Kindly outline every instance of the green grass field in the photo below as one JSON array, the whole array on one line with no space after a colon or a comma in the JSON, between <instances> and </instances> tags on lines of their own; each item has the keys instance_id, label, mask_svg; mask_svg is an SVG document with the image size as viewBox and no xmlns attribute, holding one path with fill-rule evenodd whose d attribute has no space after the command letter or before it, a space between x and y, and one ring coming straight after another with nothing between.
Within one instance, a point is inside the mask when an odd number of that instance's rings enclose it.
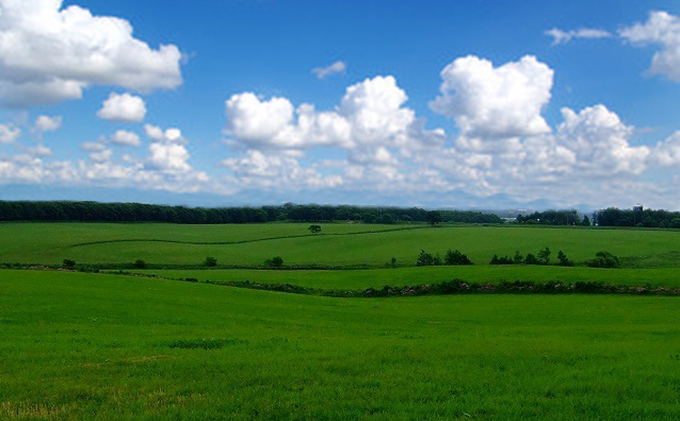
<instances>
[{"instance_id":1,"label":"green grass field","mask_svg":"<svg viewBox=\"0 0 680 421\"><path fill-rule=\"evenodd\" d=\"M280 255L287 264L310 265L366 265L383 268L394 256L400 265L413 266L421 249L443 255L449 249L459 249L479 265L487 264L493 254L511 255L516 251L535 254L540 248L550 247L555 255L561 249L574 261L581 262L594 257L596 251L607 250L622 258L628 258L629 266L641 268L660 267L680 267L680 231L661 231L595 229L461 226L428 228L421 225L405 226L350 224L323 224L323 234L311 236L305 224L274 224L191 226L164 224L23 224L0 224L0 236L13 239L0 245L0 261L48 264L58 264L67 258L82 263L131 263L140 258L151 264L201 264L207 256L213 256L223 265L261 265L265 259ZM210 244L208 243L244 242L236 244Z\"/></svg>"},{"instance_id":2,"label":"green grass field","mask_svg":"<svg viewBox=\"0 0 680 421\"><path fill-rule=\"evenodd\" d=\"M206 284L108 274L0 269L0 420L469 420L680 420L680 300L676 297L612 295L476 295L387 298L333 298L241 289ZM367 266L365 270L153 269L138 272L171 278L291 284L324 289L357 289L439 283L456 278L479 283L506 281L593 281L619 285L680 287L680 235L679 231L465 226L442 227L323 224L322 235L310 235L305 224L191 226L162 224L20 224L0 224L0 262L55 265L69 258L87 264L129 264L140 258L155 266L201 265L207 256L216 256L220 265L261 266L265 259L281 255L286 265ZM565 252L577 264L606 249L623 259L622 269L543 266L488 266L492 254L534 253L545 246ZM442 254L455 248L470 256L475 267L414 267L419 250ZM398 268L385 268L392 257L396 257Z\"/></svg>"},{"instance_id":3,"label":"green grass field","mask_svg":"<svg viewBox=\"0 0 680 421\"><path fill-rule=\"evenodd\" d=\"M105 275L49 272L1 271L0 276L0 420L101 420L124 419L163 420L246 420L250 419L323 420L416 420L488 419L509 420L542 419L566 420L677 420L680 415L680 350L677 339L680 334L680 301L674 298L615 296L461 296L348 300L234 289L209 285Z\"/></svg>"}]
</instances>

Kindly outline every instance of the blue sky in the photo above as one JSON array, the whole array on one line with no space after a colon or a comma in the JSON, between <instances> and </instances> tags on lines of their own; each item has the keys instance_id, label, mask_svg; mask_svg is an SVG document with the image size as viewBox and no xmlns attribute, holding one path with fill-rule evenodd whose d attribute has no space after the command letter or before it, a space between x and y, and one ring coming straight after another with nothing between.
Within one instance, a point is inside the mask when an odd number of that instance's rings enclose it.
<instances>
[{"instance_id":1,"label":"blue sky","mask_svg":"<svg viewBox=\"0 0 680 421\"><path fill-rule=\"evenodd\" d=\"M640 202L653 207L680 209L680 7L676 1L494 1L374 0L370 1L280 0L112 1L96 0L0 0L0 199L84 199L196 204L260 204L280 201L466 207L491 207L531 204L550 206L628 206Z\"/></svg>"}]
</instances>

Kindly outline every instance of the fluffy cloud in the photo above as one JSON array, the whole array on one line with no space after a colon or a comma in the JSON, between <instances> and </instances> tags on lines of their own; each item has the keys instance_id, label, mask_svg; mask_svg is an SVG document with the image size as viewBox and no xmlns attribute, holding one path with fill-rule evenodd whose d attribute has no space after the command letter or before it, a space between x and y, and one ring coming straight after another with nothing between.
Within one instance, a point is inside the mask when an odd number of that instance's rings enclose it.
<instances>
[{"instance_id":1,"label":"fluffy cloud","mask_svg":"<svg viewBox=\"0 0 680 421\"><path fill-rule=\"evenodd\" d=\"M249 149L277 149L281 150L306 149L322 146L331 146L350 149L360 146L392 144L407 147L409 143L418 142L420 136L427 137L430 142L433 138L417 121L413 110L403 107L408 98L403 90L398 87L393 76L379 76L348 87L337 110L318 112L312 104L303 104L296 109L288 99L275 97L268 100L262 100L252 93L245 93L232 96L226 103L227 128L226 132L232 139L232 144L242 145Z\"/></svg>"},{"instance_id":2,"label":"fluffy cloud","mask_svg":"<svg viewBox=\"0 0 680 421\"><path fill-rule=\"evenodd\" d=\"M21 129L13 126L13 125L4 124L0 124L0 143L11 143L16 141L21 135Z\"/></svg>"},{"instance_id":3,"label":"fluffy cloud","mask_svg":"<svg viewBox=\"0 0 680 421\"><path fill-rule=\"evenodd\" d=\"M633 132L633 128L625 125L616 114L602 105L586 108L579 113L567 108L562 110L564 121L558 128L557 137L562 145L576 154L579 170L602 176L613 176L620 173L641 174L646 168L646 162L651 152L649 148L644 146L634 147L629 144L629 140Z\"/></svg>"},{"instance_id":4,"label":"fluffy cloud","mask_svg":"<svg viewBox=\"0 0 680 421\"><path fill-rule=\"evenodd\" d=\"M135 147L140 146L141 142L139 135L135 133L123 130L117 130L111 138L110 141L113 144L123 146L131 146Z\"/></svg>"},{"instance_id":5,"label":"fluffy cloud","mask_svg":"<svg viewBox=\"0 0 680 421\"><path fill-rule=\"evenodd\" d=\"M147 111L146 105L144 101L141 97L135 96L128 93L123 94L111 93L107 100L103 104L102 108L98 111L97 116L102 119L119 122L140 122L144 121Z\"/></svg>"},{"instance_id":6,"label":"fluffy cloud","mask_svg":"<svg viewBox=\"0 0 680 421\"><path fill-rule=\"evenodd\" d=\"M339 105L332 111L317 111L312 104L302 104L296 109L289 100L282 98L261 99L251 92L232 96L226 103L227 128L226 133L232 138L227 142L237 149L246 150L245 156L225 160L222 165L231 170L237 179L250 185L257 182L260 186L271 186L276 177L310 186L340 185L348 177L359 183L361 178L364 182L373 181L378 182L402 180L400 156L418 159L427 150L435 149L443 144L445 135L442 129L427 130L423 121L416 118L414 111L404 106L408 98L392 76L379 76L348 87ZM346 162L340 166L343 174L323 175L317 171L307 172L302 168L299 160L309 149L338 148L346 151Z\"/></svg>"},{"instance_id":7,"label":"fluffy cloud","mask_svg":"<svg viewBox=\"0 0 680 421\"><path fill-rule=\"evenodd\" d=\"M129 22L119 18L94 16L86 9L73 5L62 9L63 0L0 0L0 101L13 106L25 106L56 103L61 101L80 98L84 89L91 85L115 85L139 91L174 88L182 83L180 67L181 53L175 45L163 45L157 50L151 48L145 43L133 37L133 29Z\"/></svg>"},{"instance_id":8,"label":"fluffy cloud","mask_svg":"<svg viewBox=\"0 0 680 421\"><path fill-rule=\"evenodd\" d=\"M40 115L36 120L35 125L35 130L41 133L44 133L58 130L61 126L63 121L62 117L58 116L52 117L44 115Z\"/></svg>"},{"instance_id":9,"label":"fluffy cloud","mask_svg":"<svg viewBox=\"0 0 680 421\"><path fill-rule=\"evenodd\" d=\"M650 70L652 74L662 75L666 76L669 80L676 82L680 82L680 18L665 12L651 12L647 22L643 23L639 23L623 29L619 32L620 36L634 44L641 45L651 44L661 46L661 51L655 53Z\"/></svg>"},{"instance_id":10,"label":"fluffy cloud","mask_svg":"<svg viewBox=\"0 0 680 421\"><path fill-rule=\"evenodd\" d=\"M566 31L556 28L546 31L546 35L547 35L553 38L553 45L567 44L574 39L596 39L609 38L613 36L613 34L605 30L589 28L583 28L576 30Z\"/></svg>"},{"instance_id":11,"label":"fluffy cloud","mask_svg":"<svg viewBox=\"0 0 680 421\"><path fill-rule=\"evenodd\" d=\"M318 188L323 187L336 187L342 184L342 178L338 176L323 176L313 168L304 168L296 158L288 155L271 155L255 150L248 150L244 156L224 160L221 165L233 172L235 176L244 188L270 188L284 186L289 189L298 189L304 187Z\"/></svg>"},{"instance_id":12,"label":"fluffy cloud","mask_svg":"<svg viewBox=\"0 0 680 421\"><path fill-rule=\"evenodd\" d=\"M175 128L171 128L164 130L159 127L151 125L145 125L145 132L154 142L149 145L149 149L150 155L147 162L148 168L170 173L175 173L194 174L193 168L188 163L190 155L185 145L188 141L183 137L180 129Z\"/></svg>"},{"instance_id":13,"label":"fluffy cloud","mask_svg":"<svg viewBox=\"0 0 680 421\"><path fill-rule=\"evenodd\" d=\"M183 138L181 130L176 128L171 128L164 130L159 127L147 124L144 128L146 136L157 142L166 143L186 143L186 139Z\"/></svg>"},{"instance_id":14,"label":"fluffy cloud","mask_svg":"<svg viewBox=\"0 0 680 421\"><path fill-rule=\"evenodd\" d=\"M336 61L336 62L326 67L316 68L311 71L319 78L323 80L327 77L338 74L342 74L346 72L347 68L346 64L342 61Z\"/></svg>"},{"instance_id":15,"label":"fluffy cloud","mask_svg":"<svg viewBox=\"0 0 680 421\"><path fill-rule=\"evenodd\" d=\"M654 163L663 166L669 166L680 165L680 132L677 132L665 141L658 144L654 150L651 158Z\"/></svg>"},{"instance_id":16,"label":"fluffy cloud","mask_svg":"<svg viewBox=\"0 0 680 421\"><path fill-rule=\"evenodd\" d=\"M149 162L153 168L159 169L164 171L179 172L187 172L191 170L191 166L187 162L191 155L183 145L175 144L152 143L149 147L150 155Z\"/></svg>"},{"instance_id":17,"label":"fluffy cloud","mask_svg":"<svg viewBox=\"0 0 680 421\"><path fill-rule=\"evenodd\" d=\"M551 129L541 115L542 110L550 100L553 81L553 70L532 56L527 56L516 62L512 62L496 68L490 61L473 56L468 56L454 61L441 72L443 83L440 89L442 94L430 104L432 110L455 120L463 137L490 140L533 136L549 133Z\"/></svg>"}]
</instances>

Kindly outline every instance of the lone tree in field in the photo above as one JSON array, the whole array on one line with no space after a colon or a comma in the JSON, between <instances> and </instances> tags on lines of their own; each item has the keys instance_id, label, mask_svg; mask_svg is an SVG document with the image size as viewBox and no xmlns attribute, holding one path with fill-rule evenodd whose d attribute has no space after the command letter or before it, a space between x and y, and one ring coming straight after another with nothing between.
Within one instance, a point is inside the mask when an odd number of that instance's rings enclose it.
<instances>
[{"instance_id":1,"label":"lone tree in field","mask_svg":"<svg viewBox=\"0 0 680 421\"><path fill-rule=\"evenodd\" d=\"M430 211L426 213L426 222L430 224L431 226L435 226L442 222L442 216L440 212L436 211Z\"/></svg>"},{"instance_id":2,"label":"lone tree in field","mask_svg":"<svg viewBox=\"0 0 680 421\"><path fill-rule=\"evenodd\" d=\"M308 228L311 233L314 234L320 233L322 230L321 226L319 225L310 225Z\"/></svg>"},{"instance_id":3,"label":"lone tree in field","mask_svg":"<svg viewBox=\"0 0 680 421\"><path fill-rule=\"evenodd\" d=\"M71 269L75 268L76 263L74 260L68 259L64 259L63 262L63 267L67 269Z\"/></svg>"},{"instance_id":4,"label":"lone tree in field","mask_svg":"<svg viewBox=\"0 0 680 421\"><path fill-rule=\"evenodd\" d=\"M208 258L207 256L204 262L205 266L209 267L213 267L217 266L217 259L209 256Z\"/></svg>"},{"instance_id":5,"label":"lone tree in field","mask_svg":"<svg viewBox=\"0 0 680 421\"><path fill-rule=\"evenodd\" d=\"M269 259L265 260L265 266L272 268L281 268L283 265L283 260L280 256L276 256L271 259Z\"/></svg>"}]
</instances>

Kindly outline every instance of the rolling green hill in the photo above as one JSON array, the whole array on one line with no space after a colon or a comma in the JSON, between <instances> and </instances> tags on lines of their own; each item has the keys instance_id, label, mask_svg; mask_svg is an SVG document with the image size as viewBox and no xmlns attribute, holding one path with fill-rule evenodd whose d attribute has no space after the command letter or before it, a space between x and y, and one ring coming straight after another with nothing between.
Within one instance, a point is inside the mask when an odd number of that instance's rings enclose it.
<instances>
[{"instance_id":1,"label":"rolling green hill","mask_svg":"<svg viewBox=\"0 0 680 421\"><path fill-rule=\"evenodd\" d=\"M376 299L337 299L236 289L201 284L96 274L3 270L0 275L0 420L253 420L403 420L422 419L583 420L677 420L680 416L680 356L676 341L680 332L680 302L676 298L621 296L530 296L490 295Z\"/></svg>"}]
</instances>

